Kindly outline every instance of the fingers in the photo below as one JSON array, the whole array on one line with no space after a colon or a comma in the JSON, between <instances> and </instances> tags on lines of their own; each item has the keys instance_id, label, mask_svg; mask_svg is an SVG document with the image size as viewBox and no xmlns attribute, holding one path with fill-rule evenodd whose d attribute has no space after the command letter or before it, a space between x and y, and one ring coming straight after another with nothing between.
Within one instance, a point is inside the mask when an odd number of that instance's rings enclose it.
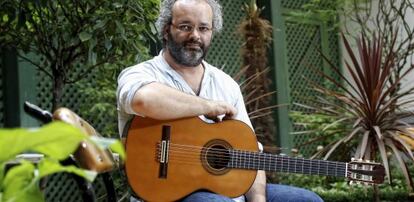
<instances>
[{"instance_id":1,"label":"fingers","mask_svg":"<svg viewBox=\"0 0 414 202\"><path fill-rule=\"evenodd\" d=\"M237 112L237 109L231 105L227 103L223 102L213 101L209 104L211 104L211 110L205 115L206 117L207 118L216 122L219 122L223 120L232 119L236 116ZM223 116L224 114L224 118Z\"/></svg>"},{"instance_id":2,"label":"fingers","mask_svg":"<svg viewBox=\"0 0 414 202\"><path fill-rule=\"evenodd\" d=\"M206 118L213 121L217 123L217 122L221 122L222 121L219 116L209 116L205 115Z\"/></svg>"}]
</instances>

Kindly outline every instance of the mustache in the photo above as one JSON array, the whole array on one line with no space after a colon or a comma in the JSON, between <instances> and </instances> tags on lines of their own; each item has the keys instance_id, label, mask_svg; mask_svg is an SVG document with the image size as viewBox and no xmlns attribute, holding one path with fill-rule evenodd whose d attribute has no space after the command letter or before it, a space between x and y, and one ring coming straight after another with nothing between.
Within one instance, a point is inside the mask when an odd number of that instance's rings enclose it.
<instances>
[{"instance_id":1,"label":"mustache","mask_svg":"<svg viewBox=\"0 0 414 202\"><path fill-rule=\"evenodd\" d=\"M185 46L190 45L197 45L201 48L204 48L204 46L202 42L198 41L191 40L189 41L185 41L183 45Z\"/></svg>"}]
</instances>

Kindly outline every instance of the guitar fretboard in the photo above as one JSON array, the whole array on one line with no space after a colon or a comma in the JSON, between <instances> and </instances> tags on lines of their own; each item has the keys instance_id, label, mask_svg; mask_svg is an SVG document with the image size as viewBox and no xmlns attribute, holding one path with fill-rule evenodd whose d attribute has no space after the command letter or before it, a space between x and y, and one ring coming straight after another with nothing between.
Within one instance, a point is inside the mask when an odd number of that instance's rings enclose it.
<instances>
[{"instance_id":1,"label":"guitar fretboard","mask_svg":"<svg viewBox=\"0 0 414 202\"><path fill-rule=\"evenodd\" d=\"M346 177L347 167L347 163L330 161L322 160L314 160L278 155L246 151L236 150L230 150L230 160L227 167L233 168L250 169L270 171L279 172L298 173L303 174L320 175L335 176Z\"/></svg>"}]
</instances>

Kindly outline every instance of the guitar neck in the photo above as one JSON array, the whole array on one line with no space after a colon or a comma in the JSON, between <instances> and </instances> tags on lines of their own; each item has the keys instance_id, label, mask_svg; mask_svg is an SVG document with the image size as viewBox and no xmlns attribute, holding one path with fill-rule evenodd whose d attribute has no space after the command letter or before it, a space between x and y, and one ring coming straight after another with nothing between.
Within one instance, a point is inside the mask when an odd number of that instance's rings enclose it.
<instances>
[{"instance_id":1,"label":"guitar neck","mask_svg":"<svg viewBox=\"0 0 414 202\"><path fill-rule=\"evenodd\" d=\"M321 160L314 160L278 155L271 154L237 150L232 150L230 153L230 159L228 167L235 168L246 169L261 170L279 172L295 173L317 175L335 176L342 177L347 177L347 163L331 161Z\"/></svg>"}]
</instances>

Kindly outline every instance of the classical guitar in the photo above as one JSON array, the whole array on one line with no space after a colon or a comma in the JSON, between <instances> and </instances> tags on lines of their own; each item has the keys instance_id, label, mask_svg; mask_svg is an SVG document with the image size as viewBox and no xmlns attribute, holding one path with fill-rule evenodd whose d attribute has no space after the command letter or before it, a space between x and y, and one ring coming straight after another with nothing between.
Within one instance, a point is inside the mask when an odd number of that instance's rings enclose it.
<instances>
[{"instance_id":1,"label":"classical guitar","mask_svg":"<svg viewBox=\"0 0 414 202\"><path fill-rule=\"evenodd\" d=\"M384 178L384 168L378 163L353 161L348 163L320 160L312 160L258 152L258 147L256 137L251 129L241 121L229 120L213 124L208 124L198 118L191 118L168 121L160 121L136 116L132 121L129 128L126 140L127 159L125 165L128 181L133 191L141 198L147 201L172 201L177 200L197 190L203 189L231 197L239 196L245 193L253 183L258 170L347 177L350 180L368 183L382 183Z\"/></svg>"}]
</instances>

